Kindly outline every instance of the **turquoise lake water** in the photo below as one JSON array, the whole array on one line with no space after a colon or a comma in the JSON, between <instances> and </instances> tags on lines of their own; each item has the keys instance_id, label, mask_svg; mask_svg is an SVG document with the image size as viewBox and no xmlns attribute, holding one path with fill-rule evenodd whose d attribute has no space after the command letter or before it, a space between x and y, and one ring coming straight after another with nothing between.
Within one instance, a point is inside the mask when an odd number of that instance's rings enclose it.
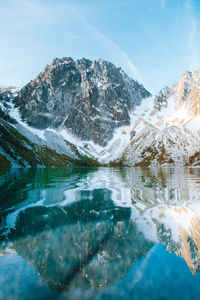
<instances>
[{"instance_id":1,"label":"turquoise lake water","mask_svg":"<svg viewBox=\"0 0 200 300\"><path fill-rule=\"evenodd\" d=\"M200 299L200 168L162 168L106 168L32 169L12 169L0 175L0 299L103 299Z\"/></svg>"}]
</instances>

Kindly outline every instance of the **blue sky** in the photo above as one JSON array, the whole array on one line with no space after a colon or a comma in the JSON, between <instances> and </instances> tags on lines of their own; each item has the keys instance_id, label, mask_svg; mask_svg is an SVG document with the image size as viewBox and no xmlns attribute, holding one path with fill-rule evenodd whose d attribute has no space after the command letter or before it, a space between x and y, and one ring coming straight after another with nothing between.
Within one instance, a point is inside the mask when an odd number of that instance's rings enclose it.
<instances>
[{"instance_id":1,"label":"blue sky","mask_svg":"<svg viewBox=\"0 0 200 300\"><path fill-rule=\"evenodd\" d=\"M185 69L191 70L200 69L200 36L199 32L200 18L200 0L194 0L61 0L7 0L0 2L0 85L13 85L22 86L41 72L45 65L50 63L56 57L70 56L75 59L83 57L91 59L102 58L122 67L128 75L142 83L153 93L157 93L161 88L176 82Z\"/></svg>"}]
</instances>

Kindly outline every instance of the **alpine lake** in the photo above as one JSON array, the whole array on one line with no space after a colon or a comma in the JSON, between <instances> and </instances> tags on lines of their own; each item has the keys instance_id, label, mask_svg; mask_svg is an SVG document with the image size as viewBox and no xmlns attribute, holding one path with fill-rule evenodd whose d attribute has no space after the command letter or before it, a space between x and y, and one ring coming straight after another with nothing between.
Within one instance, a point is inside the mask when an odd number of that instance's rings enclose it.
<instances>
[{"instance_id":1,"label":"alpine lake","mask_svg":"<svg viewBox=\"0 0 200 300\"><path fill-rule=\"evenodd\" d=\"M167 167L157 168L113 168L99 167L97 168L39 168L33 169L14 168L7 171L1 169L0 178L0 300L35 299L39 300L48 299L143 299L200 299L200 168Z\"/></svg>"}]
</instances>

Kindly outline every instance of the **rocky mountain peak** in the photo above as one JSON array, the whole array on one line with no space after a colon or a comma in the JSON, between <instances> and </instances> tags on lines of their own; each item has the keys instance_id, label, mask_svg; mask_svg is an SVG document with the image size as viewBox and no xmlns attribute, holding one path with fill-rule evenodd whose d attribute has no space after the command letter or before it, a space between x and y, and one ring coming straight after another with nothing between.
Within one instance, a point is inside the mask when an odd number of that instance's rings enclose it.
<instances>
[{"instance_id":1,"label":"rocky mountain peak","mask_svg":"<svg viewBox=\"0 0 200 300\"><path fill-rule=\"evenodd\" d=\"M177 110L178 109L184 106L184 109L189 112L188 113L192 115L196 115L200 114L200 71L196 71L192 72L185 70L187 71L184 71L177 83L173 85L169 88L169 87L163 88L155 98L154 107L159 110L163 108L163 107L167 107L169 98L172 97L174 98L174 104Z\"/></svg>"},{"instance_id":2,"label":"rocky mountain peak","mask_svg":"<svg viewBox=\"0 0 200 300\"><path fill-rule=\"evenodd\" d=\"M184 106L184 107L188 112L189 113L193 115L197 115L200 114L200 88L199 90L200 84L200 71L196 71L192 72L185 71L182 75L180 79L173 87L174 90L176 95L176 107L179 108L180 106Z\"/></svg>"},{"instance_id":3,"label":"rocky mountain peak","mask_svg":"<svg viewBox=\"0 0 200 300\"><path fill-rule=\"evenodd\" d=\"M193 75L191 71L187 70L184 70L184 71L181 76L179 80L179 81L182 80L186 80L188 78L192 78L192 74Z\"/></svg>"},{"instance_id":4,"label":"rocky mountain peak","mask_svg":"<svg viewBox=\"0 0 200 300\"><path fill-rule=\"evenodd\" d=\"M49 127L59 129L65 128L70 132L83 140L91 140L96 143L103 146L112 138L114 130L118 127L129 124L130 120L129 113L135 106L141 103L142 99L151 94L140 84L127 76L121 68L117 68L114 64L101 59L93 61L83 58L76 61L69 57L64 57L60 59L56 57L51 64L46 66L44 70L33 80L26 85L19 93L15 100L16 105L18 106L22 117L29 125L41 129L45 129Z\"/></svg>"},{"instance_id":5,"label":"rocky mountain peak","mask_svg":"<svg viewBox=\"0 0 200 300\"><path fill-rule=\"evenodd\" d=\"M20 88L19 87L11 86L0 86L0 108L6 111L8 111L11 106L11 103L14 98L18 93L20 90Z\"/></svg>"},{"instance_id":6,"label":"rocky mountain peak","mask_svg":"<svg viewBox=\"0 0 200 300\"><path fill-rule=\"evenodd\" d=\"M169 97L170 97L172 92L170 88L168 87L166 87L162 89L155 98L154 103L154 107L155 109L160 111L163 107L164 108L168 106L168 101L167 101Z\"/></svg>"}]
</instances>

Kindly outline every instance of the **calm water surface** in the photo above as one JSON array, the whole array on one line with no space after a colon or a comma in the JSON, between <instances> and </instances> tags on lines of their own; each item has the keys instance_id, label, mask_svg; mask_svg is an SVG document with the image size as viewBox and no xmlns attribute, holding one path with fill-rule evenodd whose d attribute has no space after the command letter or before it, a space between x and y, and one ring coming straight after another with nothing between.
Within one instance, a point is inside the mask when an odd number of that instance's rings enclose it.
<instances>
[{"instance_id":1,"label":"calm water surface","mask_svg":"<svg viewBox=\"0 0 200 300\"><path fill-rule=\"evenodd\" d=\"M196 299L200 299L200 168L152 168L147 169L133 168L99 168L93 169L81 168L79 169L13 169L0 176L0 299L62 299Z\"/></svg>"}]
</instances>

